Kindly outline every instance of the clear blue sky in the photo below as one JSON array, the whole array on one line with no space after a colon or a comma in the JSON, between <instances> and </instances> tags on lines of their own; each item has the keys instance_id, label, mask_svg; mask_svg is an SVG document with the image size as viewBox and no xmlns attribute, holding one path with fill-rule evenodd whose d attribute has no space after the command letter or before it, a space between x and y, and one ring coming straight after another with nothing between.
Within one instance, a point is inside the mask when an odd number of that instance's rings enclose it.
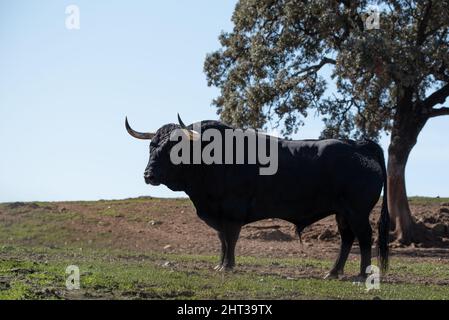
<instances>
[{"instance_id":1,"label":"clear blue sky","mask_svg":"<svg viewBox=\"0 0 449 320\"><path fill-rule=\"evenodd\" d=\"M166 123L175 122L178 111L186 122L217 118L214 108L209 104L218 91L208 87L202 70L205 54L219 48L217 37L221 30L231 30L230 18L236 1L195 0L191 1L103 1L0 0L0 202L46 200L82 200L123 198L143 195L162 196L185 196L181 193L174 193L164 187L145 186L142 175L148 160L148 143L132 139L124 129L124 118L126 114L137 130L154 130ZM407 172L409 195L449 196L449 144L448 137L449 117L432 120L425 129L411 157ZM70 4L78 5L81 12L81 29L76 31L65 29L65 7ZM296 138L317 138L322 126L318 119L310 119ZM382 144L386 148L387 139Z\"/></svg>"}]
</instances>

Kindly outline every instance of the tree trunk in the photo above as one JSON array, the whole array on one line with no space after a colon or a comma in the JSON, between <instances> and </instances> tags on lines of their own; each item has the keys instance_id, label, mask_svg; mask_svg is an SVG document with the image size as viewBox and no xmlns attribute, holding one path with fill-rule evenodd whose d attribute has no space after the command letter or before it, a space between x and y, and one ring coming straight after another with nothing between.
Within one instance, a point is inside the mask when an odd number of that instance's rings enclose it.
<instances>
[{"instance_id":1,"label":"tree trunk","mask_svg":"<svg viewBox=\"0 0 449 320\"><path fill-rule=\"evenodd\" d=\"M405 180L405 175L406 159L400 155L397 155L395 150L391 150L391 148L389 149L388 170L388 205L391 218L391 224L397 238L401 243L410 244L414 239L414 222L409 205L407 196Z\"/></svg>"},{"instance_id":2,"label":"tree trunk","mask_svg":"<svg viewBox=\"0 0 449 320\"><path fill-rule=\"evenodd\" d=\"M427 118L417 116L410 112L400 112L405 109L399 108L396 115L393 125L390 145L388 151L389 155L388 160L388 181L388 204L391 220L391 227L399 241L404 244L408 244L418 241L415 233L416 229L416 225L411 213L406 192L405 173L406 165L411 151L417 142L417 138L427 120Z\"/></svg>"}]
</instances>

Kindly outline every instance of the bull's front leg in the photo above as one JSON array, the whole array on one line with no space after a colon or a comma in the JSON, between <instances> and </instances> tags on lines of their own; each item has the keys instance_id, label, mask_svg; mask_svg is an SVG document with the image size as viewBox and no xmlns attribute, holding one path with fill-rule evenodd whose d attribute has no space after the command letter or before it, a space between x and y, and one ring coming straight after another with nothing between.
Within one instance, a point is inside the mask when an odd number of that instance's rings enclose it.
<instances>
[{"instance_id":1,"label":"bull's front leg","mask_svg":"<svg viewBox=\"0 0 449 320\"><path fill-rule=\"evenodd\" d=\"M235 265L235 250L236 244L238 240L241 228L241 224L229 223L224 223L221 231L219 231L219 237L222 245L221 264L214 269L220 271L228 271L232 270Z\"/></svg>"},{"instance_id":2,"label":"bull's front leg","mask_svg":"<svg viewBox=\"0 0 449 320\"><path fill-rule=\"evenodd\" d=\"M218 265L214 267L214 270L218 270L217 271L221 269L223 265L226 252L226 242L225 240L224 233L220 231L218 231L218 236L220 240L221 246L221 248L220 261Z\"/></svg>"}]
</instances>

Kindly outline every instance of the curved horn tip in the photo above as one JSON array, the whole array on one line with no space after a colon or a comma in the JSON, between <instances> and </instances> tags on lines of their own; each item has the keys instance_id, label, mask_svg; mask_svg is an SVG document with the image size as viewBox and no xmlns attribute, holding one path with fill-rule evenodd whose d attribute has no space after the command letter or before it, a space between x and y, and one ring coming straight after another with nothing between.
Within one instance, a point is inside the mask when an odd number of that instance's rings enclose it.
<instances>
[{"instance_id":1,"label":"curved horn tip","mask_svg":"<svg viewBox=\"0 0 449 320\"><path fill-rule=\"evenodd\" d=\"M132 130L128 121L127 115L125 118L125 126L128 131L131 130Z\"/></svg>"},{"instance_id":2,"label":"curved horn tip","mask_svg":"<svg viewBox=\"0 0 449 320\"><path fill-rule=\"evenodd\" d=\"M178 122L182 128L186 128L186 126L181 119L180 114L179 116L179 112L177 115L178 119Z\"/></svg>"},{"instance_id":3,"label":"curved horn tip","mask_svg":"<svg viewBox=\"0 0 449 320\"><path fill-rule=\"evenodd\" d=\"M155 135L155 133L144 133L138 132L131 128L131 127L129 124L127 117L125 117L125 127L129 134L135 138L145 140L151 140Z\"/></svg>"}]
</instances>

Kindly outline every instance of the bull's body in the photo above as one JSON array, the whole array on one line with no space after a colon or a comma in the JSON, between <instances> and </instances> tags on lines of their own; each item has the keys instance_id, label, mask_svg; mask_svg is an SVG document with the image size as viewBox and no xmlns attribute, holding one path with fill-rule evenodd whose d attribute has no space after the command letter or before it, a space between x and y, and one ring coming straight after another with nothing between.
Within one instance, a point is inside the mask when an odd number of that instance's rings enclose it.
<instances>
[{"instance_id":1,"label":"bull's body","mask_svg":"<svg viewBox=\"0 0 449 320\"><path fill-rule=\"evenodd\" d=\"M298 226L304 227L329 215L349 209L369 213L378 200L382 189L384 180L381 168L378 145L372 142L360 142L336 140L316 140L294 141L279 139L279 165L276 175L260 175L258 166L245 164L201 166L195 174L196 178L187 185L185 190L191 198L201 218L212 227L219 227L221 220L230 220L245 224L268 218L277 218L286 220Z\"/></svg>"},{"instance_id":2,"label":"bull's body","mask_svg":"<svg viewBox=\"0 0 449 320\"><path fill-rule=\"evenodd\" d=\"M380 196L386 177L383 151L376 143L369 141L335 140L309 140L295 141L278 139L278 169L275 175L259 175L260 164L213 164L181 165L173 169L174 178L159 180L173 190L186 192L191 199L200 218L217 231L222 244L222 257L219 269L231 268L234 264L234 249L241 227L245 224L268 218L276 218L288 221L296 225L299 233L308 225L335 213L342 240L342 244L339 257L329 275L337 277L342 271L354 239L358 238L362 256L361 272L363 276L371 259L372 232L369 222L369 215ZM386 267L385 229L388 225L388 213L385 203L383 207L380 241L381 256ZM231 128L219 122L213 121L202 121L202 131L212 128L222 131ZM151 176L155 173L150 160L146 173Z\"/></svg>"}]
</instances>

